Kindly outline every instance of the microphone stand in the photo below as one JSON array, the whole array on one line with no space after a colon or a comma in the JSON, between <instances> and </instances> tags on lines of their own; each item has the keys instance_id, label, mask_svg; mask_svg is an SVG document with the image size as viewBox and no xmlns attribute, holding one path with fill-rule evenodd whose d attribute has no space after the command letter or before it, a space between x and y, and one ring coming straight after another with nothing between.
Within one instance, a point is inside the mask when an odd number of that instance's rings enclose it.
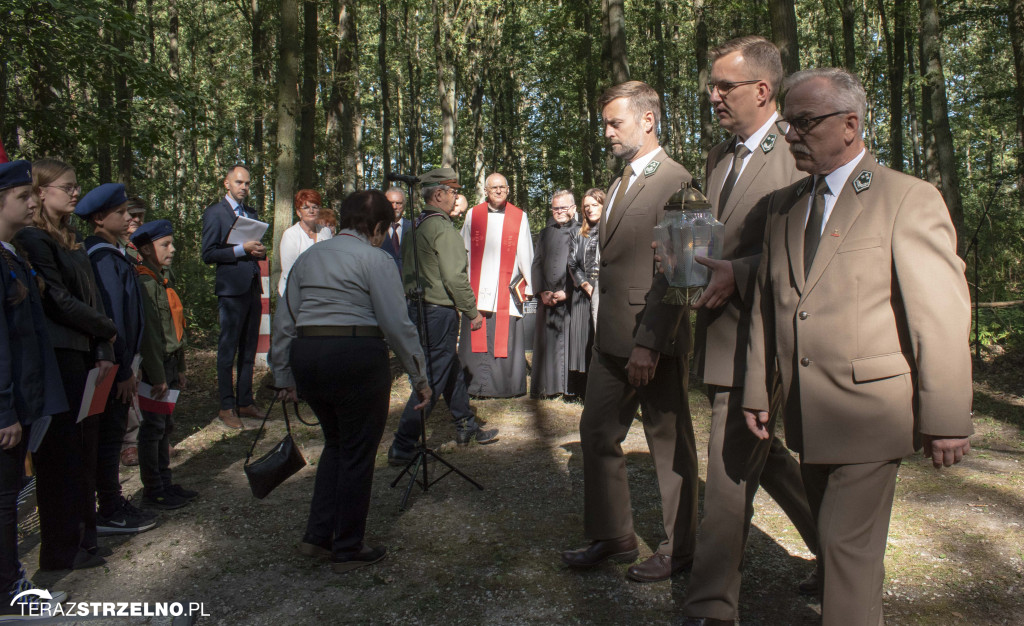
<instances>
[{"instance_id":1,"label":"microphone stand","mask_svg":"<svg viewBox=\"0 0 1024 626\"><path fill-rule=\"evenodd\" d=\"M426 425L427 407L419 409L420 439L413 457L391 484L392 489L408 474L409 480L400 502L400 511L404 511L414 485L418 485L426 492L435 484L453 472L480 490L484 487L443 458L427 445ZM424 348L424 353L429 384L433 381L432 370L432 360L430 354L428 329L426 321L423 283L420 268L416 235L418 218L422 215L422 208L417 212L416 207L419 194L419 179L410 177L399 177L394 175L391 179L406 183L409 190L410 205L412 246L415 282L413 293L416 305L418 319L417 328L421 344ZM428 467L428 459L433 459L444 465L448 470L430 480ZM422 468L422 478L418 477Z\"/></svg>"},{"instance_id":2,"label":"microphone stand","mask_svg":"<svg viewBox=\"0 0 1024 626\"><path fill-rule=\"evenodd\" d=\"M974 271L974 341L975 359L980 361L980 331L979 308L980 299L979 272L979 261L978 244L980 231L985 222L990 209L995 198L1003 182L1002 178L998 179L980 218L977 227L965 252L965 256L973 251Z\"/></svg>"}]
</instances>

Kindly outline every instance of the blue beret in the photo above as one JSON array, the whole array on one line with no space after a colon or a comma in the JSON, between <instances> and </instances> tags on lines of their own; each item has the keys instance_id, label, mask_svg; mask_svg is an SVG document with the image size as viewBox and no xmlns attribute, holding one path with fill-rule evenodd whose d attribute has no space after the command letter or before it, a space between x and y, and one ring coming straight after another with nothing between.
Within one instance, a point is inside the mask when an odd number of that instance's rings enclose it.
<instances>
[{"instance_id":1,"label":"blue beret","mask_svg":"<svg viewBox=\"0 0 1024 626\"><path fill-rule=\"evenodd\" d=\"M143 224L131 235L130 241L138 247L165 237L173 235L173 227L170 221L164 219L160 219Z\"/></svg>"},{"instance_id":2,"label":"blue beret","mask_svg":"<svg viewBox=\"0 0 1024 626\"><path fill-rule=\"evenodd\" d=\"M117 207L127 202L127 197L124 185L119 183L105 183L93 189L78 201L74 213L80 217L87 218L92 214Z\"/></svg>"},{"instance_id":3,"label":"blue beret","mask_svg":"<svg viewBox=\"0 0 1024 626\"><path fill-rule=\"evenodd\" d=\"M8 189L32 184L31 163L25 160L18 160L0 164L0 191Z\"/></svg>"}]
</instances>

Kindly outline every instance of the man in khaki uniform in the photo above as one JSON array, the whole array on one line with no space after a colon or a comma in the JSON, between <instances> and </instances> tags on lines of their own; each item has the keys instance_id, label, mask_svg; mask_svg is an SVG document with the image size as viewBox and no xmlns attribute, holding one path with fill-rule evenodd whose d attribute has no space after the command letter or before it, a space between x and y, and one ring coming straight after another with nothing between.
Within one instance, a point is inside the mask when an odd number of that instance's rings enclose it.
<instances>
[{"instance_id":1,"label":"man in khaki uniform","mask_svg":"<svg viewBox=\"0 0 1024 626\"><path fill-rule=\"evenodd\" d=\"M970 308L963 261L956 256L956 235L943 200L932 185L881 166L864 149L862 134L866 95L857 78L840 68L801 71L786 79L786 134L799 169L812 175L771 195L753 312L743 402L748 427L759 437L768 439L769 383L775 363L779 368L787 445L799 453L805 488L817 523L821 549L823 624L882 624L883 561L898 465L921 444L936 467L957 463L970 448L972 387L968 341Z\"/></svg>"},{"instance_id":2,"label":"man in khaki uniform","mask_svg":"<svg viewBox=\"0 0 1024 626\"><path fill-rule=\"evenodd\" d=\"M612 87L600 99L606 134L614 154L629 164L611 186L600 232L600 308L580 430L584 469L584 533L592 542L582 549L563 552L562 561L574 568L589 568L610 559L631 563L638 555L622 444L634 419L638 406L642 408L643 426L657 472L666 538L651 558L630 568L627 576L640 581L664 580L688 567L692 559L695 539L698 476L694 438L687 398L688 325L680 327L686 308L663 303L668 284L663 275L655 272L654 255L650 245L653 229L664 216L664 204L691 176L683 166L670 159L658 145L657 126L661 111L658 93L642 82L632 81Z\"/></svg>"},{"instance_id":3,"label":"man in khaki uniform","mask_svg":"<svg viewBox=\"0 0 1024 626\"><path fill-rule=\"evenodd\" d=\"M713 271L710 284L696 303L695 366L707 385L712 411L704 501L704 513L683 613L689 616L733 621L737 618L743 554L753 512L753 501L759 481L789 516L812 552L817 552L817 533L804 491L797 461L775 436L765 441L752 436L746 426L741 405L751 306L762 246L768 194L806 176L797 170L787 143L774 124L778 118L776 99L785 73L777 46L762 37L750 36L730 41L710 52L712 63L709 91L720 125L735 135L714 147L709 154L706 173L708 200L725 228L723 260L703 260ZM771 433L777 416L773 414L767 430Z\"/></svg>"}]
</instances>

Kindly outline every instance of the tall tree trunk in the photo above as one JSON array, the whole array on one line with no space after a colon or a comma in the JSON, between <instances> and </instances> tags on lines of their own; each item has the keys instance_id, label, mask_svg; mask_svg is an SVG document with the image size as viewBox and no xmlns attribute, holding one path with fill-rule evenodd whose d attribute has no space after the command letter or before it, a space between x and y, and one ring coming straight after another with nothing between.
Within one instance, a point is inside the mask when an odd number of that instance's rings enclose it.
<instances>
[{"instance_id":1,"label":"tall tree trunk","mask_svg":"<svg viewBox=\"0 0 1024 626\"><path fill-rule=\"evenodd\" d=\"M149 54L148 61L151 65L156 65L155 27L153 0L146 0L147 29L148 39L148 50Z\"/></svg>"},{"instance_id":2,"label":"tall tree trunk","mask_svg":"<svg viewBox=\"0 0 1024 626\"><path fill-rule=\"evenodd\" d=\"M341 0L337 19L338 44L335 61L331 93L327 113L327 129L330 142L341 147L342 179L330 185L328 190L333 200L340 200L344 196L356 190L362 163L359 154L361 119L358 109L359 92L358 77L358 62L355 14L356 0Z\"/></svg>"},{"instance_id":3,"label":"tall tree trunk","mask_svg":"<svg viewBox=\"0 0 1024 626\"><path fill-rule=\"evenodd\" d=\"M271 76L270 57L265 49L266 35L264 24L264 14L259 0L250 0L251 24L250 43L251 47L253 87L252 93L253 117L252 150L250 160L252 192L257 212L262 214L266 207L264 151L264 108L259 85L269 83ZM173 3L178 0L168 0Z\"/></svg>"},{"instance_id":4,"label":"tall tree trunk","mask_svg":"<svg viewBox=\"0 0 1024 626\"><path fill-rule=\"evenodd\" d=\"M313 0L303 0L303 30L301 108L299 144L299 166L298 187L307 189L316 187L315 154L315 130L317 107L316 96L318 80L318 21L317 2Z\"/></svg>"},{"instance_id":5,"label":"tall tree trunk","mask_svg":"<svg viewBox=\"0 0 1024 626\"><path fill-rule=\"evenodd\" d=\"M787 74L798 71L800 66L798 40L795 11L794 0L769 0L769 11L773 42L780 48L783 66Z\"/></svg>"},{"instance_id":6,"label":"tall tree trunk","mask_svg":"<svg viewBox=\"0 0 1024 626\"><path fill-rule=\"evenodd\" d=\"M844 67L848 70L855 73L857 72L854 28L855 28L855 9L854 0L840 0L840 5L841 11L844 54Z\"/></svg>"},{"instance_id":7,"label":"tall tree trunk","mask_svg":"<svg viewBox=\"0 0 1024 626\"><path fill-rule=\"evenodd\" d=\"M906 91L909 108L909 116L912 159L914 176L919 178L923 177L921 159L921 134L919 126L919 117L917 103L918 90L914 88L915 79L908 82ZM905 43L906 49L906 68L912 77L916 77L917 71L914 62L914 46L913 37L908 37Z\"/></svg>"},{"instance_id":8,"label":"tall tree trunk","mask_svg":"<svg viewBox=\"0 0 1024 626\"><path fill-rule=\"evenodd\" d=\"M939 172L937 155L934 138L934 126L930 102L932 98L932 86L926 79L928 70L926 57L924 51L924 42L919 28L918 37L918 51L921 91L920 125L921 129L923 169L927 180L937 187L941 186L941 177Z\"/></svg>"},{"instance_id":9,"label":"tall tree trunk","mask_svg":"<svg viewBox=\"0 0 1024 626\"><path fill-rule=\"evenodd\" d=\"M1010 0L1009 12L1010 22L1010 31L1012 42L1015 74L1016 124L1018 139L1016 154L1017 176L1017 184L1020 207L1024 207L1024 0Z\"/></svg>"},{"instance_id":10,"label":"tall tree trunk","mask_svg":"<svg viewBox=\"0 0 1024 626\"><path fill-rule=\"evenodd\" d=\"M115 68L114 77L115 108L117 139L118 182L130 187L132 177L133 161L132 142L132 121L131 112L132 94L128 84L128 77L125 65L121 64ZM124 26L115 31L114 38L115 47L122 54L131 55L131 34ZM124 0L123 7L127 15L134 15L136 1L132 0Z\"/></svg>"},{"instance_id":11,"label":"tall tree trunk","mask_svg":"<svg viewBox=\"0 0 1024 626\"><path fill-rule=\"evenodd\" d=\"M384 180L382 184L386 189L387 183L387 176L392 172L392 167L390 150L391 132L390 91L390 82L388 74L387 57L388 19L387 3L382 1L379 5L380 22L378 52L380 74L382 123L382 132L381 143Z\"/></svg>"},{"instance_id":12,"label":"tall tree trunk","mask_svg":"<svg viewBox=\"0 0 1024 626\"><path fill-rule=\"evenodd\" d=\"M924 56L927 66L925 78L931 89L931 101L924 106L930 106L934 132L934 138L941 181L941 189L957 233L961 234L963 223L963 214L959 183L959 177L952 136L948 117L947 100L941 56L941 38L938 13L935 0L919 0L922 27L921 34ZM958 237L958 251L962 254L965 249L966 243L962 237Z\"/></svg>"},{"instance_id":13,"label":"tall tree trunk","mask_svg":"<svg viewBox=\"0 0 1024 626\"><path fill-rule=\"evenodd\" d=\"M602 58L605 76L610 79L612 84L619 84L630 80L627 53L627 40L624 7L624 0L601 0L602 10L602 30L604 34Z\"/></svg>"},{"instance_id":14,"label":"tall tree trunk","mask_svg":"<svg viewBox=\"0 0 1024 626\"><path fill-rule=\"evenodd\" d=\"M707 90L710 72L708 56L708 30L706 18L706 6L704 0L694 0L694 43L698 74L698 103L700 114L700 165L703 166L710 150L713 145L713 130L712 125L710 96ZM702 178L698 174L698 179Z\"/></svg>"},{"instance_id":15,"label":"tall tree trunk","mask_svg":"<svg viewBox=\"0 0 1024 626\"><path fill-rule=\"evenodd\" d=\"M668 145L671 133L668 121L668 108L669 102L664 101L667 94L666 87L666 76L665 67L668 61L667 57L667 49L664 42L663 27L665 16L662 0L655 0L653 20L655 47L654 70L654 88L662 99L661 117L659 121L661 134L660 141L662 145ZM680 103L671 103L677 105Z\"/></svg>"},{"instance_id":16,"label":"tall tree trunk","mask_svg":"<svg viewBox=\"0 0 1024 626\"><path fill-rule=\"evenodd\" d=\"M889 61L890 85L890 134L891 168L901 171L905 171L904 144L903 94L906 61L905 57L906 21L907 8L904 0L894 0L894 27L891 45L887 42L887 51L891 49L891 57ZM879 0L879 8L883 10L883 2Z\"/></svg>"},{"instance_id":17,"label":"tall tree trunk","mask_svg":"<svg viewBox=\"0 0 1024 626\"><path fill-rule=\"evenodd\" d=\"M455 106L455 71L449 33L451 14L448 0L434 0L434 50L438 95L441 113L442 150L441 159L441 167L456 167L455 148L456 111Z\"/></svg>"},{"instance_id":18,"label":"tall tree trunk","mask_svg":"<svg viewBox=\"0 0 1024 626\"><path fill-rule=\"evenodd\" d=\"M410 23L410 0L404 0L403 4L404 14L404 27L407 39L407 53L406 57L409 88L409 105L408 144L410 169L414 176L420 173L422 158L421 118L420 84L421 71L419 67L420 47L419 33L415 23ZM414 17L419 15L417 11Z\"/></svg>"},{"instance_id":19,"label":"tall tree trunk","mask_svg":"<svg viewBox=\"0 0 1024 626\"><path fill-rule=\"evenodd\" d=\"M594 58L591 40L585 37L581 42L581 57L584 61L584 87L586 102L587 126L587 140L585 144L589 158L589 165L586 169L585 180L590 180L588 187L601 186L596 174L602 170L602 151L600 143L597 139L600 132L599 112L597 109L599 77L598 72L598 65ZM583 32L588 33L593 32L593 11L591 2L583 1L579 5L583 15Z\"/></svg>"},{"instance_id":20,"label":"tall tree trunk","mask_svg":"<svg viewBox=\"0 0 1024 626\"><path fill-rule=\"evenodd\" d=\"M273 244L276 251L284 231L292 225L292 217L294 212L293 199L297 169L296 133L299 104L298 93L298 83L300 56L298 18L298 0L278 0L280 9L280 33L278 43L277 110L277 146L278 152L275 169L274 218ZM280 255L275 254L273 259L270 285L276 285L280 274Z\"/></svg>"}]
</instances>

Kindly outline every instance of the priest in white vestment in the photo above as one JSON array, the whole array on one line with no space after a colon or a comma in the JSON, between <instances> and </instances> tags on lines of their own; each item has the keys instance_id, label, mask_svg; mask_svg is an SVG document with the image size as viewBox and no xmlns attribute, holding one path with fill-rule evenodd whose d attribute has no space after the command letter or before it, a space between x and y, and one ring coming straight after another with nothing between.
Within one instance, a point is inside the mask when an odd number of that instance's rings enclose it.
<instances>
[{"instance_id":1,"label":"priest in white vestment","mask_svg":"<svg viewBox=\"0 0 1024 626\"><path fill-rule=\"evenodd\" d=\"M511 291L518 286L520 296L533 297L532 275L533 245L527 216L522 210L507 202L509 190L506 178L498 173L491 173L484 182L487 200L467 212L462 232L469 257L469 279L477 300L477 307L485 319L483 328L474 332L464 323L460 334L459 353L470 395L480 397L515 397L526 394L525 334L522 323L523 310Z\"/></svg>"}]
</instances>

